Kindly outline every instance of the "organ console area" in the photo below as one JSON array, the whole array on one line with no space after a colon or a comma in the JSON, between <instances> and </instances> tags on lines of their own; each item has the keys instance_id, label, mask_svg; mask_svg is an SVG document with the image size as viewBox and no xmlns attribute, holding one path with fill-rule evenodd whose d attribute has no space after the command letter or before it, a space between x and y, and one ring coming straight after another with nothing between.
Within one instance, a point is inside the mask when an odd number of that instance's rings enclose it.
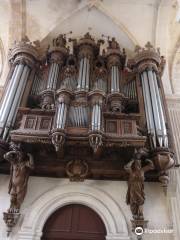
<instances>
[{"instance_id":1,"label":"organ console area","mask_svg":"<svg viewBox=\"0 0 180 240\"><path fill-rule=\"evenodd\" d=\"M166 187L168 182L168 169L174 166L173 153L173 144L161 79L162 71L162 58L159 52L148 42L145 47L136 47L133 58L128 59L125 49L121 48L115 38L101 39L95 39L87 33L79 39L68 39L63 33L53 39L48 48L43 48L38 44L23 40L15 44L9 53L10 69L0 107L0 149L1 157L0 172L8 174L8 163L3 159L3 155L8 149L8 144L12 142L21 146L23 150L34 154L35 167L31 174L36 176L67 177L70 162L72 166L69 171L82 172L83 178L104 179L116 179L123 180L128 178L124 166L132 159L134 152L142 148L147 148L150 159L155 163L155 169L147 173L147 181L159 181ZM86 166L86 177L83 173L83 166ZM71 52L67 45L72 44ZM103 47L106 40L108 47ZM100 52L100 47L105 49Z\"/></svg>"}]
</instances>

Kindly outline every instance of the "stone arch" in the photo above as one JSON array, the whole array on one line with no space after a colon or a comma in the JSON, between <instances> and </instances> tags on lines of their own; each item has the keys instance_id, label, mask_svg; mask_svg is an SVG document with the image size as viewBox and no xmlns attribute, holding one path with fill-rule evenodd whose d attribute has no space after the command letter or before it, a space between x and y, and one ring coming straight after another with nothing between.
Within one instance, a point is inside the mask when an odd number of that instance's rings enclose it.
<instances>
[{"instance_id":1,"label":"stone arch","mask_svg":"<svg viewBox=\"0 0 180 240\"><path fill-rule=\"evenodd\" d=\"M42 230L45 223L51 214L63 206L75 203L82 204L87 206L94 210L101 218L106 228L107 234L106 239L109 240L113 239L120 240L129 240L128 230L125 218L120 208L116 202L106 193L96 188L86 185L82 185L82 183L72 183L61 186L58 186L42 195L32 204L25 216L20 230L18 236L18 240L31 240L40 240L42 235Z\"/></svg>"}]
</instances>

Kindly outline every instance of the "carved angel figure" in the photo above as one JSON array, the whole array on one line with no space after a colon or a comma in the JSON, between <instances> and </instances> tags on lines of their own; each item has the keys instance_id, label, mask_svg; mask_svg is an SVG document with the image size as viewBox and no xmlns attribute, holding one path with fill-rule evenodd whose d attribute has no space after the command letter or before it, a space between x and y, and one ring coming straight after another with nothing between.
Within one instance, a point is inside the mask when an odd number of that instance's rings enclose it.
<instances>
[{"instance_id":1,"label":"carved angel figure","mask_svg":"<svg viewBox=\"0 0 180 240\"><path fill-rule=\"evenodd\" d=\"M9 194L11 195L9 212L19 212L20 207L25 197L27 191L28 177L29 179L30 170L34 168L34 164L32 155L28 153L29 154L26 154L19 150L8 151L4 156L4 158L11 163L10 177L9 190Z\"/></svg>"},{"instance_id":2,"label":"carved angel figure","mask_svg":"<svg viewBox=\"0 0 180 240\"><path fill-rule=\"evenodd\" d=\"M145 200L144 185L144 173L150 170L154 169L154 165L152 161L148 159L144 160L148 163L146 166L142 167L141 164L142 157L145 153L141 150L140 150L134 154L134 158L125 166L125 170L129 173L128 188L126 198L126 203L131 206L130 207L133 217L136 220L144 219L143 212L143 205Z\"/></svg>"}]
</instances>

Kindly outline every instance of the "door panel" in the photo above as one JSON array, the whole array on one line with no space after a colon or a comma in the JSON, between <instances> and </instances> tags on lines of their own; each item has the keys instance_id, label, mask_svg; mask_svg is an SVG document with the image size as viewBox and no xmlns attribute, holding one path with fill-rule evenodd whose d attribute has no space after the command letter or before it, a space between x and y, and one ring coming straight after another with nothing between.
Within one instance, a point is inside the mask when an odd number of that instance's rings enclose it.
<instances>
[{"instance_id":1,"label":"door panel","mask_svg":"<svg viewBox=\"0 0 180 240\"><path fill-rule=\"evenodd\" d=\"M105 238L106 232L105 227L100 217L91 209L83 205L76 204L72 204L59 209L52 215L50 217L47 221L43 229L43 235L42 240L105 240Z\"/></svg>"}]
</instances>

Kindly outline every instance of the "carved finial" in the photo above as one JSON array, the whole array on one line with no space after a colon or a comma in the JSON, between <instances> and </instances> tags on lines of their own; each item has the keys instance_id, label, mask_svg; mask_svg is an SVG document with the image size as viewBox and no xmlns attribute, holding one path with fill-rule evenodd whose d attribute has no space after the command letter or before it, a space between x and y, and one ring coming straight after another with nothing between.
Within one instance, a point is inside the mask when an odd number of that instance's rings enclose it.
<instances>
[{"instance_id":1,"label":"carved finial","mask_svg":"<svg viewBox=\"0 0 180 240\"><path fill-rule=\"evenodd\" d=\"M142 48L138 45L136 45L135 48L134 52L137 53L139 53L141 49Z\"/></svg>"},{"instance_id":2,"label":"carved finial","mask_svg":"<svg viewBox=\"0 0 180 240\"><path fill-rule=\"evenodd\" d=\"M148 49L146 50L150 50L153 49L153 45L148 41L146 45L144 46Z\"/></svg>"},{"instance_id":3,"label":"carved finial","mask_svg":"<svg viewBox=\"0 0 180 240\"><path fill-rule=\"evenodd\" d=\"M88 31L84 36L84 38L93 40L93 39Z\"/></svg>"},{"instance_id":4,"label":"carved finial","mask_svg":"<svg viewBox=\"0 0 180 240\"><path fill-rule=\"evenodd\" d=\"M53 39L53 46L58 47L66 47L66 35L64 34L59 34L57 38Z\"/></svg>"},{"instance_id":5,"label":"carved finial","mask_svg":"<svg viewBox=\"0 0 180 240\"><path fill-rule=\"evenodd\" d=\"M112 40L108 40L109 46L108 48L111 49L120 49L119 45L115 38L113 36Z\"/></svg>"},{"instance_id":6,"label":"carved finial","mask_svg":"<svg viewBox=\"0 0 180 240\"><path fill-rule=\"evenodd\" d=\"M29 36L24 35L26 36L22 37L21 41L26 43L30 43L30 41L28 37Z\"/></svg>"},{"instance_id":7,"label":"carved finial","mask_svg":"<svg viewBox=\"0 0 180 240\"><path fill-rule=\"evenodd\" d=\"M36 41L33 41L34 46L38 48L40 47L40 41L38 40L34 40Z\"/></svg>"}]
</instances>

